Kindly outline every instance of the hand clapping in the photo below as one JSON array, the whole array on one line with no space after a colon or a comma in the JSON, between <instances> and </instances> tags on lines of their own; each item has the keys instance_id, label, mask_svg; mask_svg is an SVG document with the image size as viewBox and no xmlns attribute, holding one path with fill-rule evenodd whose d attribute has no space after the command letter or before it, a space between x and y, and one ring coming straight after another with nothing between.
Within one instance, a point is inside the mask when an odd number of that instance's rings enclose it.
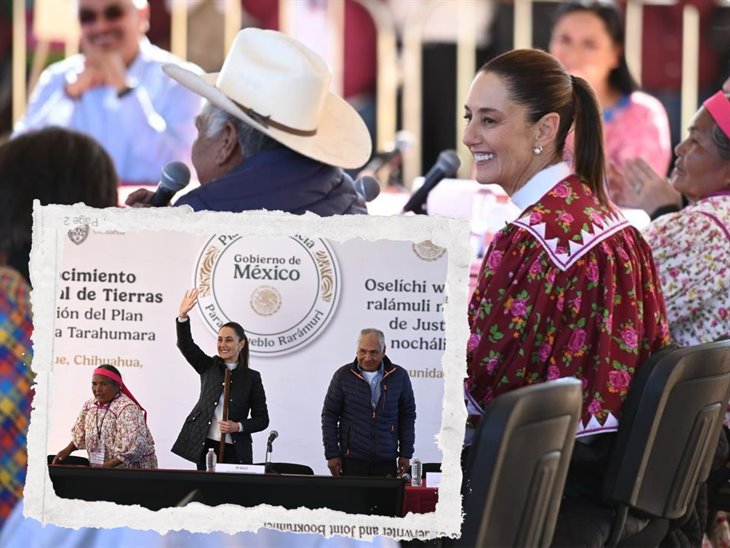
<instances>
[{"instance_id":1,"label":"hand clapping","mask_svg":"<svg viewBox=\"0 0 730 548\"><path fill-rule=\"evenodd\" d=\"M84 49L85 58L83 70L77 75L77 79L66 86L66 92L72 98L77 99L92 88L108 85L112 87L119 93L127 87L127 70L120 53L116 51L107 51L87 45Z\"/></svg>"},{"instance_id":2,"label":"hand clapping","mask_svg":"<svg viewBox=\"0 0 730 548\"><path fill-rule=\"evenodd\" d=\"M657 208L669 205L681 206L682 201L681 196L668 182L665 178L656 173L646 161L640 158L626 160L621 171L613 165L609 171L609 188L612 198L618 206L642 209L650 216Z\"/></svg>"}]
</instances>

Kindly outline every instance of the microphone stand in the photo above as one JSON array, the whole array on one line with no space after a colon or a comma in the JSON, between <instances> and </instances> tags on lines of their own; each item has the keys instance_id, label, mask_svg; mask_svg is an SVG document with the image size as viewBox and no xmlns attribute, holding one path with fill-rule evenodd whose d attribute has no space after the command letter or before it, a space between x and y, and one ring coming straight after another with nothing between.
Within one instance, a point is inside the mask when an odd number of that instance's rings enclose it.
<instances>
[{"instance_id":1,"label":"microphone stand","mask_svg":"<svg viewBox=\"0 0 730 548\"><path fill-rule=\"evenodd\" d=\"M271 456L273 449L272 445L273 445L272 441L270 438L267 442L267 449L265 459L265 473L270 473L271 471Z\"/></svg>"}]
</instances>

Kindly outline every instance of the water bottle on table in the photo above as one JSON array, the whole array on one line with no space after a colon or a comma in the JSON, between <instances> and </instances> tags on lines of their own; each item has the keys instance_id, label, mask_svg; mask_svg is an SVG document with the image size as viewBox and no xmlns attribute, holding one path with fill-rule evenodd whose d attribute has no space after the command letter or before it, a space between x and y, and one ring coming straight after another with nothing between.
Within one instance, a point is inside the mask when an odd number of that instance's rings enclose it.
<instances>
[{"instance_id":1,"label":"water bottle on table","mask_svg":"<svg viewBox=\"0 0 730 548\"><path fill-rule=\"evenodd\" d=\"M217 456L213 448L209 448L208 452L206 455L206 471L215 471L217 460Z\"/></svg>"},{"instance_id":2,"label":"water bottle on table","mask_svg":"<svg viewBox=\"0 0 730 548\"><path fill-rule=\"evenodd\" d=\"M416 457L413 460L411 464L411 486L416 487L422 487L422 464L420 459Z\"/></svg>"}]
</instances>

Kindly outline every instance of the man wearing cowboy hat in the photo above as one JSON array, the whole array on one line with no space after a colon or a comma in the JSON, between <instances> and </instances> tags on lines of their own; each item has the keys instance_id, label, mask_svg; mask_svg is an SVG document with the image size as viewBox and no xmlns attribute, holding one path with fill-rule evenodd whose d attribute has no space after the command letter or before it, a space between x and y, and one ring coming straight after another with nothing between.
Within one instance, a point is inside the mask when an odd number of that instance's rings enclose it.
<instances>
[{"instance_id":1,"label":"man wearing cowboy hat","mask_svg":"<svg viewBox=\"0 0 730 548\"><path fill-rule=\"evenodd\" d=\"M184 64L188 70L202 72L197 66L184 62L170 53L151 44L145 35L149 27L149 6L147 0L77 0L81 53L51 65L42 73L30 99L27 113L15 124L15 134L54 125L81 131L97 140L111 156L120 179L125 183L150 184L159 180L161 168L170 161L188 158L195 131L192 120L201 108L201 98L163 75L160 67L166 63Z\"/></svg>"},{"instance_id":2,"label":"man wearing cowboy hat","mask_svg":"<svg viewBox=\"0 0 730 548\"><path fill-rule=\"evenodd\" d=\"M371 140L366 126L355 110L340 97L329 91L331 75L325 61L305 45L277 31L250 28L239 31L219 73L199 75L176 65L165 65L163 69L169 76L207 100L196 120L198 136L192 147L192 161L202 186L180 197L175 205L189 205L195 210L236 211L263 209L302 213L308 210L323 216L367 212L364 202L355 191L352 181L340 168L357 168L366 162L371 153ZM127 205L146 205L152 193L144 188L128 196Z\"/></svg>"}]
</instances>

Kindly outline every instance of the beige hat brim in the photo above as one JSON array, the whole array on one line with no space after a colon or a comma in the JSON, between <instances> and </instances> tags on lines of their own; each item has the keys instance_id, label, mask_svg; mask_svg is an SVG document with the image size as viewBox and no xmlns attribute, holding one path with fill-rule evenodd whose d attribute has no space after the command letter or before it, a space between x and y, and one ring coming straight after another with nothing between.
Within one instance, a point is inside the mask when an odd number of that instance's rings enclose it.
<instances>
[{"instance_id":1,"label":"beige hat brim","mask_svg":"<svg viewBox=\"0 0 730 548\"><path fill-rule=\"evenodd\" d=\"M330 92L326 97L316 134L312 136L300 136L272 127L265 127L249 116L215 86L218 73L198 75L178 65L172 64L164 64L163 69L166 74L187 88L206 99L212 104L223 109L289 148L303 155L330 165L351 169L361 167L370 157L372 147L370 135L364 122L358 113L342 98ZM266 117L268 113L258 113Z\"/></svg>"}]
</instances>

